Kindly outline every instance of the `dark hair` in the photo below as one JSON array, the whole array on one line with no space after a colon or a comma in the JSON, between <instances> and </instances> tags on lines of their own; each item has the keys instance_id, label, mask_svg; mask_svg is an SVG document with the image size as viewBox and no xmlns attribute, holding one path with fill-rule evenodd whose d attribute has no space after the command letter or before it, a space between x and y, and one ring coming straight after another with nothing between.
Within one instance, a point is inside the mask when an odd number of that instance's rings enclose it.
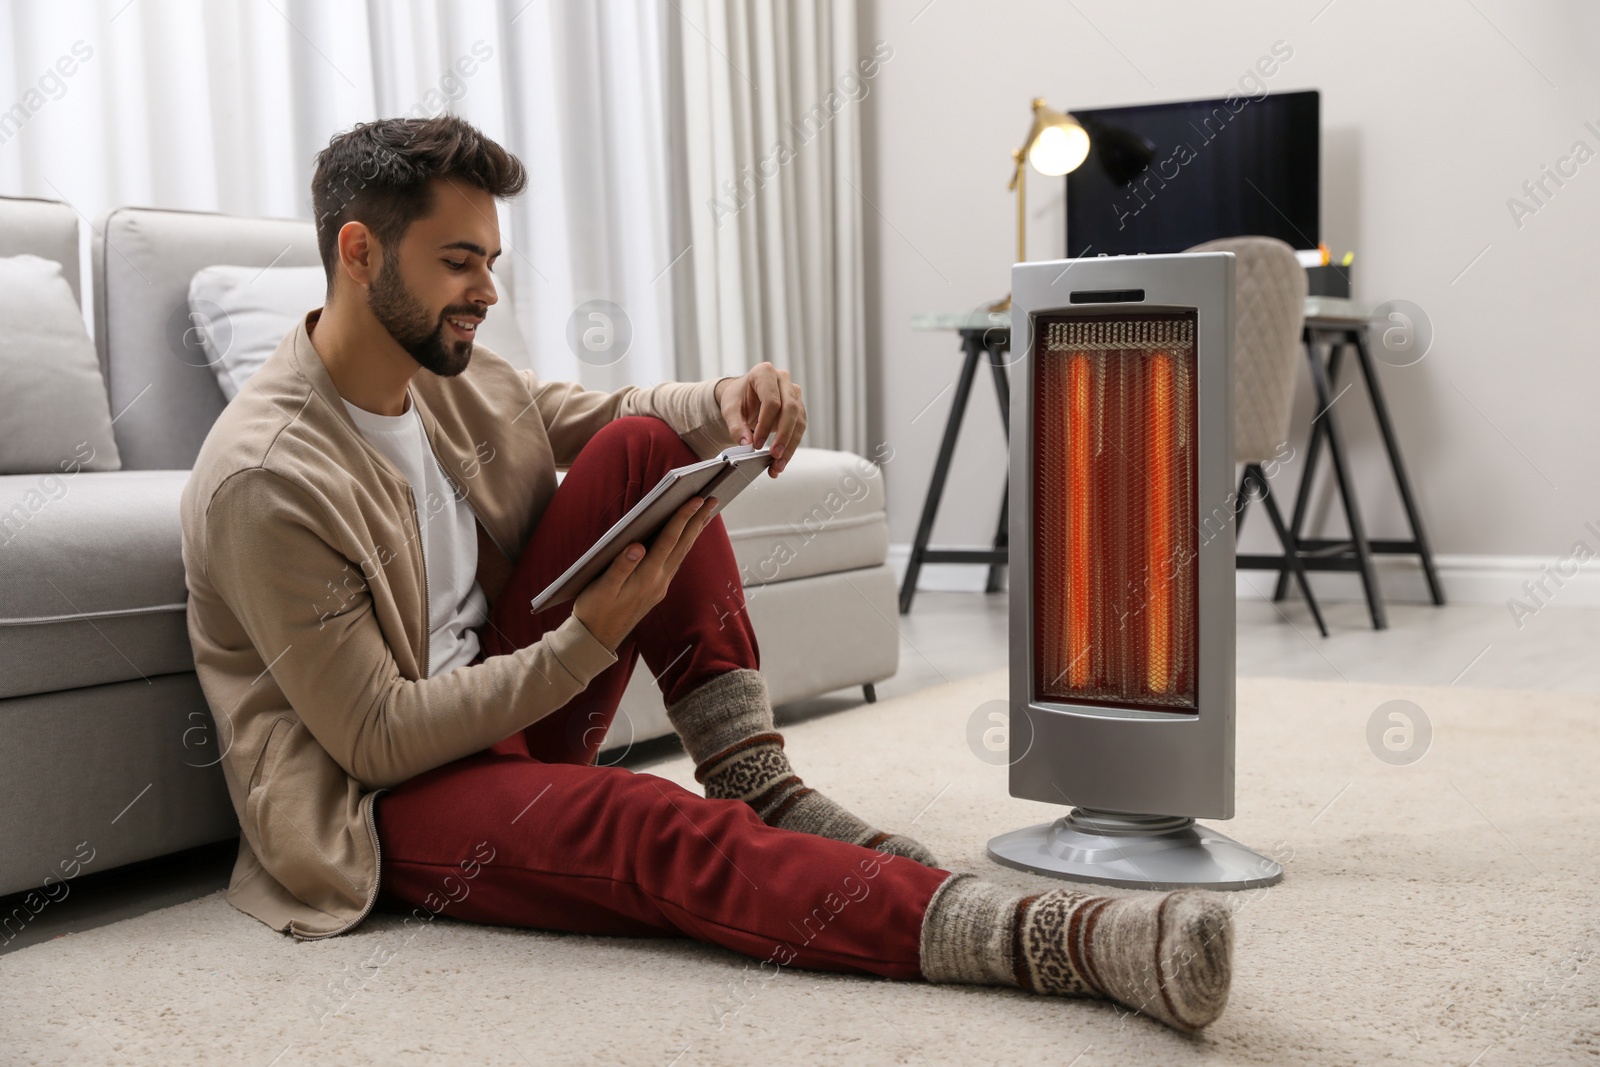
<instances>
[{"instance_id":1,"label":"dark hair","mask_svg":"<svg viewBox=\"0 0 1600 1067\"><path fill-rule=\"evenodd\" d=\"M311 188L318 246L331 289L338 260L337 235L348 221L360 221L372 229L390 257L411 222L431 211L432 179L454 178L505 199L523 192L527 179L525 168L515 156L466 121L449 113L430 118L393 118L364 123L333 137L316 158Z\"/></svg>"}]
</instances>

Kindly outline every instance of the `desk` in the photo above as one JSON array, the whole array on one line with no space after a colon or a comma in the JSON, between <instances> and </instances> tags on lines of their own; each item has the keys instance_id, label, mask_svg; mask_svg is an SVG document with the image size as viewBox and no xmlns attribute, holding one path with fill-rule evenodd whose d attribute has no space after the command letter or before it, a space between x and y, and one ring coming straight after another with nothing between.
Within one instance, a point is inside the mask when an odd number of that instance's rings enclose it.
<instances>
[{"instance_id":1,"label":"desk","mask_svg":"<svg viewBox=\"0 0 1600 1067\"><path fill-rule=\"evenodd\" d=\"M1373 565L1374 554L1418 554L1435 605L1445 601L1378 379L1373 369L1367 334L1373 310L1350 300L1310 296L1306 301L1303 340L1318 405L1289 533L1306 570L1353 570L1360 573L1374 628L1385 629L1387 620ZM980 361L987 362L993 371L1006 439L1009 448L1009 388L1010 312L980 311L913 315L913 330L957 331L964 359L900 592L899 613L909 613L921 567L928 563L989 563L986 593L1000 590L1000 574L1008 560L1007 530L1009 478L1003 495L996 535L990 548L970 549L932 548L928 543L948 475L949 466ZM1332 406L1344 350L1354 348L1413 536L1403 540L1368 539L1348 466L1342 433ZM1316 466L1325 445L1329 453L1352 536L1345 540L1302 538ZM1274 600L1285 596L1291 573L1282 556L1240 555L1239 566L1279 571Z\"/></svg>"},{"instance_id":2,"label":"desk","mask_svg":"<svg viewBox=\"0 0 1600 1067\"><path fill-rule=\"evenodd\" d=\"M988 362L993 372L1004 433L1009 447L1009 378L1003 356L1010 350L1010 312L977 311L966 313L938 313L913 316L913 329L958 331L964 359L927 494L899 595L899 613L906 614L910 610L920 569L926 563L989 563L985 593L999 592L1001 575L1008 562L1008 478L1005 485L995 539L989 549L930 548L928 542L947 478L950 462L980 360Z\"/></svg>"},{"instance_id":3,"label":"desk","mask_svg":"<svg viewBox=\"0 0 1600 1067\"><path fill-rule=\"evenodd\" d=\"M1372 362L1368 333L1372 320L1372 308L1342 298L1312 297L1307 299L1303 338L1318 408L1307 447L1306 464L1298 489L1288 534L1306 570L1354 570L1360 574L1374 630L1387 628L1386 613L1373 566L1373 556L1384 554L1418 555L1433 604L1444 605L1445 599L1383 393ZM1345 350L1354 350L1411 532L1410 539L1368 539L1347 461L1342 432L1333 405L1340 395L1335 392ZM1324 445L1329 453L1350 534L1346 540L1302 538L1315 472ZM1287 592L1290 573L1281 556L1240 555L1239 567L1279 570L1273 599L1280 602Z\"/></svg>"}]
</instances>

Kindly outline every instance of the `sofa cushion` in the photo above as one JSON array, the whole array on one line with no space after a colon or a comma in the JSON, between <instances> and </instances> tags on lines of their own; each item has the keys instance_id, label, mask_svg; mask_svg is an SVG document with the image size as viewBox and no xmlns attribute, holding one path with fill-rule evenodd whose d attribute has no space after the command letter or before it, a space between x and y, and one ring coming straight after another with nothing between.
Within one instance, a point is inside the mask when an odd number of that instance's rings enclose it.
<instances>
[{"instance_id":1,"label":"sofa cushion","mask_svg":"<svg viewBox=\"0 0 1600 1067\"><path fill-rule=\"evenodd\" d=\"M218 264L198 270L189 283L188 298L193 337L202 347L204 361L213 369L224 397L231 401L306 313L323 305L327 280L322 267L255 267ZM477 342L518 367L530 366L526 345L510 306L489 312L478 332Z\"/></svg>"},{"instance_id":2,"label":"sofa cushion","mask_svg":"<svg viewBox=\"0 0 1600 1067\"><path fill-rule=\"evenodd\" d=\"M226 403L194 329L188 304L189 285L196 271L217 263L280 267L313 266L321 264L312 221L250 218L214 214L118 206L99 219L92 244L96 342L117 417L116 432L124 469L169 470L191 468L203 440Z\"/></svg>"},{"instance_id":3,"label":"sofa cushion","mask_svg":"<svg viewBox=\"0 0 1600 1067\"><path fill-rule=\"evenodd\" d=\"M0 698L152 677L193 669L186 626L186 587L181 555L179 499L188 471L125 471L0 477L0 628Z\"/></svg>"},{"instance_id":4,"label":"sofa cushion","mask_svg":"<svg viewBox=\"0 0 1600 1067\"><path fill-rule=\"evenodd\" d=\"M120 414L115 428L124 469L179 469L191 466L209 429L227 402L195 327L188 295L195 273L216 264L240 265L257 271L320 266L314 223L309 219L274 219L120 206L99 217L92 246L96 339L114 410ZM516 273L513 263L497 264L502 299L489 314L476 340L520 369L533 366L514 316L510 281ZM308 307L290 309L291 317L322 303L320 298ZM0 221L8 216L0 199ZM8 243L0 233L0 248Z\"/></svg>"},{"instance_id":5,"label":"sofa cushion","mask_svg":"<svg viewBox=\"0 0 1600 1067\"><path fill-rule=\"evenodd\" d=\"M108 396L93 343L61 264L30 253L0 258L0 374L6 388L0 391L0 474L44 474L83 470L117 470L121 464L113 434Z\"/></svg>"},{"instance_id":6,"label":"sofa cushion","mask_svg":"<svg viewBox=\"0 0 1600 1067\"><path fill-rule=\"evenodd\" d=\"M261 268L218 264L198 270L189 283L188 302L193 337L202 346L204 361L213 369L224 397L231 401L274 352L286 334L294 329L307 312L323 306L327 280L322 266ZM478 332L477 342L518 367L531 366L521 331L509 307L489 312Z\"/></svg>"},{"instance_id":7,"label":"sofa cushion","mask_svg":"<svg viewBox=\"0 0 1600 1067\"><path fill-rule=\"evenodd\" d=\"M29 253L60 263L76 303L82 304L79 249L79 214L73 206L57 201L30 198L5 196L0 198L0 255L8 256Z\"/></svg>"},{"instance_id":8,"label":"sofa cushion","mask_svg":"<svg viewBox=\"0 0 1600 1067\"><path fill-rule=\"evenodd\" d=\"M0 566L7 578L0 586L0 698L152 677L192 669L177 504L189 471L125 471L121 472L0 476ZM878 566L887 558L888 538L882 472L870 460L842 451L801 447L779 478L759 477L721 513L746 587Z\"/></svg>"},{"instance_id":9,"label":"sofa cushion","mask_svg":"<svg viewBox=\"0 0 1600 1067\"><path fill-rule=\"evenodd\" d=\"M190 282L188 297L192 336L201 343L206 363L213 369L224 397L231 401L306 313L324 304L327 280L322 266L261 268L245 266L213 265L196 272Z\"/></svg>"},{"instance_id":10,"label":"sofa cushion","mask_svg":"<svg viewBox=\"0 0 1600 1067\"><path fill-rule=\"evenodd\" d=\"M777 479L762 474L721 512L746 587L877 566L887 560L888 534L883 476L876 463L850 452L801 447Z\"/></svg>"}]
</instances>

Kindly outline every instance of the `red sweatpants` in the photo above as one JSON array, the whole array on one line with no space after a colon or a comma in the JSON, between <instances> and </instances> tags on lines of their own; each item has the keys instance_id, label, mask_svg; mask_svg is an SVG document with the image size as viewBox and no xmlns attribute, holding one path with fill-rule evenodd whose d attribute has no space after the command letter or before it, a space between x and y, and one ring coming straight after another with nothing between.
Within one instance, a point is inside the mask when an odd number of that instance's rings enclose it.
<instances>
[{"instance_id":1,"label":"red sweatpants","mask_svg":"<svg viewBox=\"0 0 1600 1067\"><path fill-rule=\"evenodd\" d=\"M423 773L377 800L383 906L480 922L609 935L694 937L779 965L920 979L920 926L928 901L949 872L867 848L768 826L741 800L711 800L658 776L594 763L638 656L643 656L669 704L720 672L759 667L758 647L744 607L740 574L720 515L701 533L663 598L617 649L618 660L568 704L489 749ZM526 604L670 470L696 457L664 421L628 416L604 427L580 452L525 547L482 632L486 656L528 645L568 617L572 601L533 615Z\"/></svg>"}]
</instances>

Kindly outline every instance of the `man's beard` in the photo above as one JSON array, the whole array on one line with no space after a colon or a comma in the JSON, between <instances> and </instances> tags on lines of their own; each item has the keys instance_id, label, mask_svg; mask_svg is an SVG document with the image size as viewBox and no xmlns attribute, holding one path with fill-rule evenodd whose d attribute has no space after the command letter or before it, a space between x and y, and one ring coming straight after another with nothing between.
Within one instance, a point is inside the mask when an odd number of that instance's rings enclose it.
<instances>
[{"instance_id":1,"label":"man's beard","mask_svg":"<svg viewBox=\"0 0 1600 1067\"><path fill-rule=\"evenodd\" d=\"M368 302L372 314L400 346L421 366L439 376L453 377L465 370L472 355L473 341L447 340L445 317L482 318L482 312L473 305L448 306L436 319L405 286L400 277L397 258L385 254L382 271L369 287Z\"/></svg>"}]
</instances>

